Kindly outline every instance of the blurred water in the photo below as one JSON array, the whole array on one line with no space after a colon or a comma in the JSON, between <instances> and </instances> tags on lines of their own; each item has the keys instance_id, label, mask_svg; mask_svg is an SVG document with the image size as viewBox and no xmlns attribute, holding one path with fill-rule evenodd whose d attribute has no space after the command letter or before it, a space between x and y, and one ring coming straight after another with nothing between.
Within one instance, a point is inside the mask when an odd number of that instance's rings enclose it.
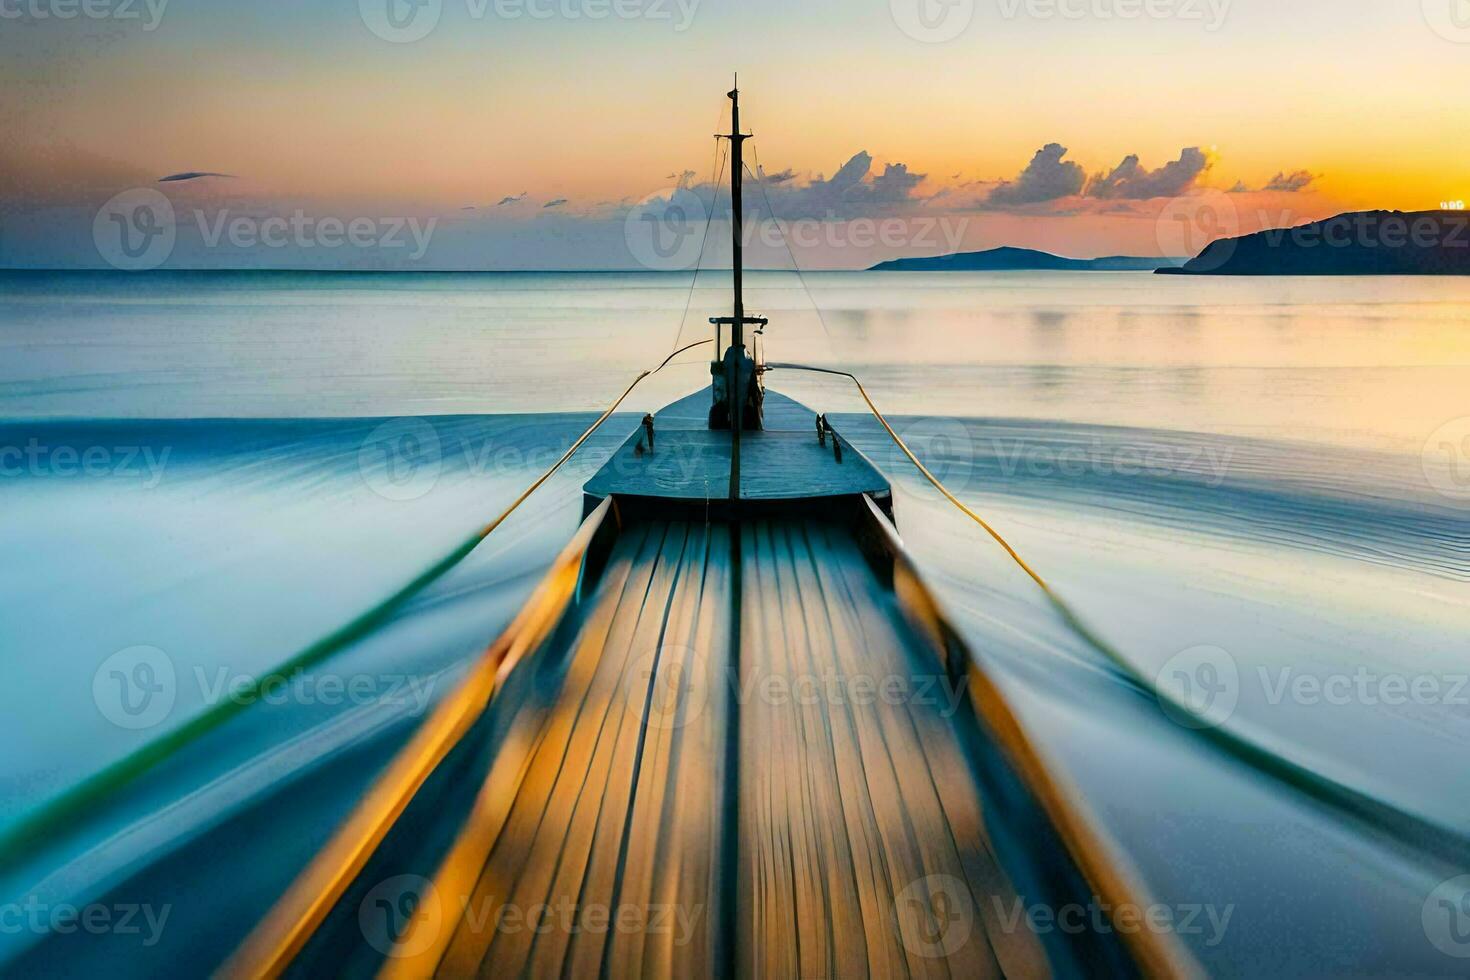
<instances>
[{"instance_id":1,"label":"blurred water","mask_svg":"<svg viewBox=\"0 0 1470 980\"><path fill-rule=\"evenodd\" d=\"M1470 283L1450 278L1218 279L1123 273L814 273L804 277L772 272L747 275L748 308L773 317L766 336L773 359L857 367L891 413L1053 419L1289 438L1415 452L1442 422L1465 415L1464 382L1470 359ZM728 305L726 277L706 272L692 292L688 276L620 273L576 274L70 273L0 273L0 410L10 417L294 417L600 410L631 376L684 342L708 336L707 319ZM657 407L701 377L697 364L645 389L637 406Z\"/></svg>"},{"instance_id":2,"label":"blurred water","mask_svg":"<svg viewBox=\"0 0 1470 980\"><path fill-rule=\"evenodd\" d=\"M1248 731L1276 752L1415 815L1470 833L1470 687L1463 683L1470 623L1470 504L1452 422L1470 415L1470 284L1452 280L1204 280L1124 274L816 274L751 274L749 307L773 319L764 339L771 359L853 368L928 465L997 526L1095 628L1150 675L1196 677L1203 661L1233 672L1223 724ZM5 274L0 279L0 442L0 547L0 649L11 681L0 689L12 750L0 755L0 813L9 820L206 707L230 679L267 669L386 596L507 505L639 371L703 333L725 296L723 279L649 275ZM1340 971L1453 974L1458 963L1430 938L1425 902L1438 882L1461 872L1403 840L1385 839L1228 758L1130 689L1041 602L1035 586L897 454L843 381L775 371L768 383L823 411L895 481L900 529L971 642L1160 900L1235 908L1224 937L1185 936L1212 972L1308 976ZM170 956L228 944L283 884L455 674L507 621L580 517L580 484L646 411L702 384L702 350L649 382L564 471L462 565L323 671L360 692L257 705L3 882L3 893L74 901L115 891L217 827L288 799L303 815L274 858L212 853L216 873L229 875L239 918L224 926L201 914L169 933ZM112 670L136 671L141 658L173 673L171 707L140 728L110 693ZM0 960L36 937L0 935Z\"/></svg>"}]
</instances>

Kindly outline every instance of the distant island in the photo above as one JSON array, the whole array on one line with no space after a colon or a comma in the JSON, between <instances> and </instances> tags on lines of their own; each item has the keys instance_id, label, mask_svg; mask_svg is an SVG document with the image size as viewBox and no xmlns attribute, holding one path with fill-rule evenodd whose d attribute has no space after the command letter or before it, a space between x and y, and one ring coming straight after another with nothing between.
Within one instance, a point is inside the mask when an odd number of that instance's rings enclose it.
<instances>
[{"instance_id":1,"label":"distant island","mask_svg":"<svg viewBox=\"0 0 1470 980\"><path fill-rule=\"evenodd\" d=\"M1248 235L1215 241L1181 267L1160 267L1155 271L1161 274L1192 275L1470 275L1470 212L1441 210L1410 212L1376 210L1341 214L1328 219L1291 228L1272 229Z\"/></svg>"},{"instance_id":2,"label":"distant island","mask_svg":"<svg viewBox=\"0 0 1470 980\"><path fill-rule=\"evenodd\" d=\"M940 256L904 258L881 262L868 271L1006 271L1029 270L1069 271L1155 271L1167 266L1180 266L1184 260L1180 259L1117 256L1088 259L1069 258L1037 250L1012 247L1001 247L982 251L949 254Z\"/></svg>"}]
</instances>

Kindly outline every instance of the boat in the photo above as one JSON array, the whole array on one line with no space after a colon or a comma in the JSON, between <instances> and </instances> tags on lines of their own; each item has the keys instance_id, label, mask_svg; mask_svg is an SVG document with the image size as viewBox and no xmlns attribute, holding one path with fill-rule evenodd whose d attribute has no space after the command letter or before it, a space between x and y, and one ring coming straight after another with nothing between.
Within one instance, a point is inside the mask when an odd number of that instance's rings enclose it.
<instances>
[{"instance_id":1,"label":"boat","mask_svg":"<svg viewBox=\"0 0 1470 980\"><path fill-rule=\"evenodd\" d=\"M224 966L223 975L763 977L1178 975L1193 971L1172 938L1150 930L1038 928L1035 910L1091 909L1136 898L1131 879L1056 782L904 549L890 481L823 414L767 387L763 318L746 314L742 276L742 133L738 87L730 90L731 315L713 318L709 385L644 417L584 487L584 520L517 618L427 719L330 840Z\"/></svg>"}]
</instances>

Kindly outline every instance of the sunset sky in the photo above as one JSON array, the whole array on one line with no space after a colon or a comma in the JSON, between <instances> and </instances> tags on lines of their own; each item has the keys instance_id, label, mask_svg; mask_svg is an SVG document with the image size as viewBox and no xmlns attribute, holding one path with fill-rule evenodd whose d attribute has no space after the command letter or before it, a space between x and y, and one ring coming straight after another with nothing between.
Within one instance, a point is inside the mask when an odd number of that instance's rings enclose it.
<instances>
[{"instance_id":1,"label":"sunset sky","mask_svg":"<svg viewBox=\"0 0 1470 980\"><path fill-rule=\"evenodd\" d=\"M119 190L154 186L178 207L343 216L437 215L433 261L454 267L624 267L627 254L598 257L633 203L708 180L731 71L739 69L747 125L766 173L783 175L778 217L844 222L857 217L962 216L961 247L1025 244L1070 254L1161 253L1157 217L1181 197L1226 201L1241 231L1364 207L1423 209L1470 196L1470 108L1470 18L1452 19L1451 0L804 0L417 0L258 0L90 0L104 16L61 18L81 0L0 0L0 127L0 265L100 265L89 241L95 210ZM837 256L812 254L813 265L853 266L890 255L881 248ZM847 172L862 194L825 184L862 152L872 160ZM233 175L156 183L182 171ZM407 30L385 19L391 2Z\"/></svg>"}]
</instances>

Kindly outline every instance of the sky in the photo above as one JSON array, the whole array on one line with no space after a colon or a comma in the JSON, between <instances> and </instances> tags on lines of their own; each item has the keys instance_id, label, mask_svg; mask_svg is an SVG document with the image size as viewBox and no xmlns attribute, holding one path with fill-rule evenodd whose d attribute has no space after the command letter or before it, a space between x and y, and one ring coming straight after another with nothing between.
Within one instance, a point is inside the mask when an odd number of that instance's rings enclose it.
<instances>
[{"instance_id":1,"label":"sky","mask_svg":"<svg viewBox=\"0 0 1470 980\"><path fill-rule=\"evenodd\" d=\"M1430 209L1468 196L1470 2L1461 0L498 0L0 0L0 266L105 266L136 261L101 241L151 207L139 237L166 222L172 234L164 265L425 268L659 268L718 261L727 226L712 228L713 248L696 255L703 215L729 213L710 180L720 164L713 133L729 128L726 89L738 69L751 169L752 264L852 269L893 256L1020 244L1071 255L1196 253L1210 238L1365 208Z\"/></svg>"}]
</instances>

